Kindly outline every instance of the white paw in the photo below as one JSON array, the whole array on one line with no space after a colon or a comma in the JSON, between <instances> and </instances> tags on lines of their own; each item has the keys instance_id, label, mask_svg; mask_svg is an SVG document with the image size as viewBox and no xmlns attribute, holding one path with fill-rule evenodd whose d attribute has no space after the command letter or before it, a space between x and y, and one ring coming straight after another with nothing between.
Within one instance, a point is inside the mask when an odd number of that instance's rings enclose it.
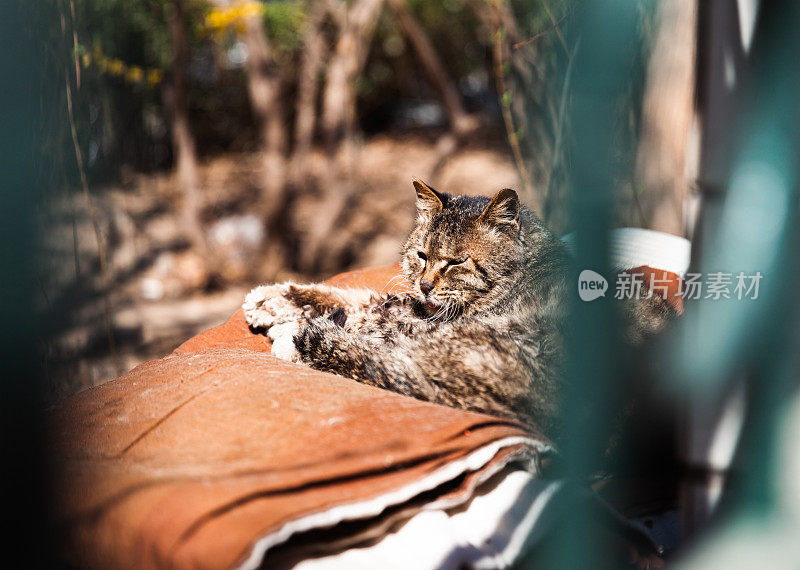
<instances>
[{"instance_id":1,"label":"white paw","mask_svg":"<svg viewBox=\"0 0 800 570\"><path fill-rule=\"evenodd\" d=\"M278 285L267 285L256 287L246 295L242 308L244 312L246 321L250 327L268 329L275 325L295 319L301 314L301 310L293 303L284 296L289 290L289 284L280 284Z\"/></svg>"},{"instance_id":2,"label":"white paw","mask_svg":"<svg viewBox=\"0 0 800 570\"><path fill-rule=\"evenodd\" d=\"M278 358L296 363L300 363L300 356L294 344L294 337L300 332L300 324L296 321L292 321L272 326L267 333L272 342L272 347L271 354Z\"/></svg>"}]
</instances>

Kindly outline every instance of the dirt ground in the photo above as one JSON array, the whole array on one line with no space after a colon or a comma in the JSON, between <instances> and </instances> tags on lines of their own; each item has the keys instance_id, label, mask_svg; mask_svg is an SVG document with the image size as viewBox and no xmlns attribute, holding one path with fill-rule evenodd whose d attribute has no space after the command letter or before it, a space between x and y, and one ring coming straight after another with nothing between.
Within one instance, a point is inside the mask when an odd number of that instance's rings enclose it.
<instances>
[{"instance_id":1,"label":"dirt ground","mask_svg":"<svg viewBox=\"0 0 800 570\"><path fill-rule=\"evenodd\" d=\"M414 195L410 177L421 176L439 189L453 193L489 194L503 187L520 188L519 177L506 150L498 143L476 141L455 153L434 178L429 178L437 157L432 139L378 137L365 143L359 153L356 190L345 198L314 187L296 189L281 225L281 234L272 233L252 206L260 195L261 163L258 154L223 155L206 161L202 168L203 222L209 244L220 263L212 276L205 258L190 247L180 220L180 197L171 175L125 174L119 186L92 189L97 221L107 255L105 275L109 285L107 299L103 294L103 273L91 216L83 193L67 190L42 211L43 228L41 303L44 319L41 342L50 402L122 374L142 362L165 355L188 338L223 321L238 308L246 292L259 281L316 280L352 268L397 262L399 248L413 221ZM289 259L277 266L266 252L278 241L291 246ZM326 163L318 152L310 159L310 180L321 180Z\"/></svg>"}]
</instances>

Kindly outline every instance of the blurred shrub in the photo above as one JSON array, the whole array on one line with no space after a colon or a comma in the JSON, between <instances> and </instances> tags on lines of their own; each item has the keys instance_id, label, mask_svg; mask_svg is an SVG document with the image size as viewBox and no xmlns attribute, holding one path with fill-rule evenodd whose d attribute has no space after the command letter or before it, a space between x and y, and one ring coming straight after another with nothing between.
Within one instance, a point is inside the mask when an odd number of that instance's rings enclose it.
<instances>
[{"instance_id":1,"label":"blurred shrub","mask_svg":"<svg viewBox=\"0 0 800 570\"><path fill-rule=\"evenodd\" d=\"M73 71L70 77L75 87L75 118L91 181L118 179L122 166L145 172L168 168L173 162L168 122L161 89L175 72L188 74L191 126L201 155L257 148L259 139L249 103L243 65L246 54L237 35L245 17L259 10L280 71L287 101L296 97L297 73L311 0L244 2L226 8L203 0L186 0L187 30L192 49L188 70L171 70L172 52L168 23L173 0L47 0L51 11L67 13L67 35L54 30L51 38L68 60L76 52L82 64L79 90ZM460 86L469 110L483 110L500 118L492 50L496 30L484 15L498 6L508 6L516 22L516 35L522 39L551 26L551 18L541 6L521 1L500 4L478 0L447 0L440 2L409 0L409 7L430 38L449 74ZM357 80L359 118L362 128L372 132L388 129L409 102L437 100L437 94L421 72L415 54L393 19L392 11L384 8L366 60L365 72ZM541 145L556 136L561 74L555 72L568 57L553 32L515 55L516 66L506 61L502 71L512 77L529 64L534 71L523 73L501 97L520 117L517 130L528 157L549 162L538 170L547 173L553 153L541 151ZM557 19L570 11L568 0L551 0L548 8ZM335 40L335 24L329 20L322 30L330 47ZM293 105L288 105L287 125L292 121ZM535 115L540 124L530 124L524 119ZM77 32L77 45L73 47L72 24ZM74 6L74 22L69 14Z\"/></svg>"}]
</instances>

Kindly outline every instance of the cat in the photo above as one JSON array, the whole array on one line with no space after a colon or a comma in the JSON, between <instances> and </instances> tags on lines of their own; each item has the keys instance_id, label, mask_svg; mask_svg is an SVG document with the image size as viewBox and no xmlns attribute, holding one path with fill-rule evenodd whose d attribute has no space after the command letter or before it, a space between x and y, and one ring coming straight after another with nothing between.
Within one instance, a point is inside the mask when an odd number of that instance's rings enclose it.
<instances>
[{"instance_id":1,"label":"cat","mask_svg":"<svg viewBox=\"0 0 800 570\"><path fill-rule=\"evenodd\" d=\"M491 198L455 195L439 192L415 177L417 220L402 250L402 274L408 282L407 290L386 296L367 289L345 289L322 284L287 283L257 287L248 294L243 305L246 321L253 330L265 330L273 342L272 351L276 356L430 402L516 420L547 432L556 424L563 389L564 339L567 323L567 282L569 254L563 242L521 203L515 191L503 188ZM662 328L670 313L654 295L648 317L632 318L631 338L636 341Z\"/></svg>"}]
</instances>

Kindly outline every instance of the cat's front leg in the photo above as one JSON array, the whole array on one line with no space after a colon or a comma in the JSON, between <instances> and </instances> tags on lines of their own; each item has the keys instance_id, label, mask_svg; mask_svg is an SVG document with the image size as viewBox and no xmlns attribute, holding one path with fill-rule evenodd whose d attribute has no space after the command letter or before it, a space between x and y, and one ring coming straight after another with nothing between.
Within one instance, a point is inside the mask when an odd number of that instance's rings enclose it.
<instances>
[{"instance_id":1,"label":"cat's front leg","mask_svg":"<svg viewBox=\"0 0 800 570\"><path fill-rule=\"evenodd\" d=\"M425 379L422 371L411 358L404 354L392 354L392 347L369 336L349 331L336 322L335 314L329 317L312 319L293 337L296 350L301 361L312 368L350 378L364 384L397 392L428 401L435 401L435 389Z\"/></svg>"},{"instance_id":2,"label":"cat's front leg","mask_svg":"<svg viewBox=\"0 0 800 570\"><path fill-rule=\"evenodd\" d=\"M343 289L320 284L306 284L285 283L255 287L246 297L242 306L247 323L253 328L269 330L273 326L288 322L317 317L328 314L340 308L349 309L366 306L376 302L377 296L374 292L367 289Z\"/></svg>"},{"instance_id":3,"label":"cat's front leg","mask_svg":"<svg viewBox=\"0 0 800 570\"><path fill-rule=\"evenodd\" d=\"M346 377L362 379L363 382L375 385L380 384L366 380L369 375L365 373L364 367L366 362L359 357L363 343L363 339L349 332L337 323L335 318L316 318L308 321L293 338L298 357L302 362L313 368L338 374Z\"/></svg>"}]
</instances>

